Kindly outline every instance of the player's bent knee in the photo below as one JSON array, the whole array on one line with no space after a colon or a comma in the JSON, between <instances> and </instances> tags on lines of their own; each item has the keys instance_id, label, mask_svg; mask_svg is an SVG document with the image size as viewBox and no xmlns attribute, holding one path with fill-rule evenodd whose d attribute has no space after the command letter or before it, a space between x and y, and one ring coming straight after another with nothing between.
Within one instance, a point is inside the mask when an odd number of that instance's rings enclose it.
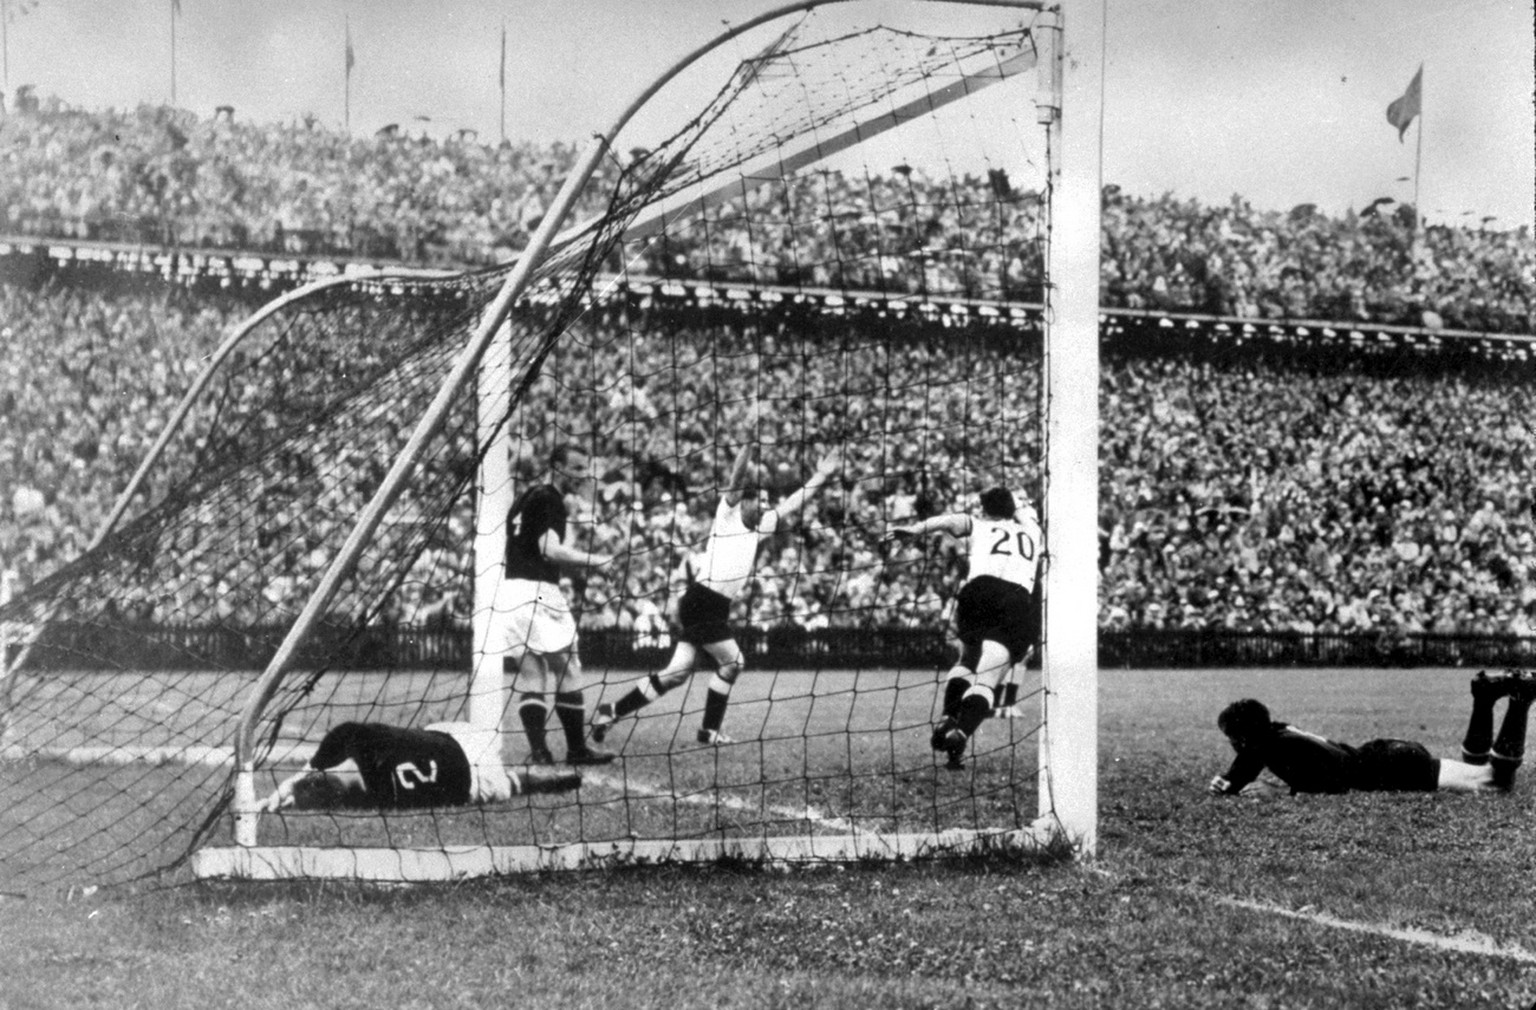
<instances>
[{"instance_id":1,"label":"player's bent knee","mask_svg":"<svg viewBox=\"0 0 1536 1010\"><path fill-rule=\"evenodd\" d=\"M691 665L686 668L667 669L656 674L656 682L658 689L662 692L669 691L681 685L691 676L692 670Z\"/></svg>"},{"instance_id":2,"label":"player's bent knee","mask_svg":"<svg viewBox=\"0 0 1536 1010\"><path fill-rule=\"evenodd\" d=\"M716 676L727 684L733 684L745 667L745 659L740 658L720 664Z\"/></svg>"}]
</instances>

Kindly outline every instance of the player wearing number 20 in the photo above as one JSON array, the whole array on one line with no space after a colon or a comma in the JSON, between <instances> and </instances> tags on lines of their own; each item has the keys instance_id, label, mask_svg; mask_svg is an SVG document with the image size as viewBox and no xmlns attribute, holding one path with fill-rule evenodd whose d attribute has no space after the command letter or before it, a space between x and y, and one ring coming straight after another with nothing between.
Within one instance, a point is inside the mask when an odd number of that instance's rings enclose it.
<instances>
[{"instance_id":1,"label":"player wearing number 20","mask_svg":"<svg viewBox=\"0 0 1536 1010\"><path fill-rule=\"evenodd\" d=\"M1038 516L1031 502L1018 509L1010 491L996 486L980 495L980 515L952 513L889 529L887 539L904 540L924 533L941 532L969 539L967 577L956 598L956 632L961 645L960 656L945 681L942 718L932 734L932 747L947 754L949 768L961 768L966 744L992 710L996 690L1014 663L1021 661L1040 639L1041 617L1037 585L1043 535Z\"/></svg>"}]
</instances>

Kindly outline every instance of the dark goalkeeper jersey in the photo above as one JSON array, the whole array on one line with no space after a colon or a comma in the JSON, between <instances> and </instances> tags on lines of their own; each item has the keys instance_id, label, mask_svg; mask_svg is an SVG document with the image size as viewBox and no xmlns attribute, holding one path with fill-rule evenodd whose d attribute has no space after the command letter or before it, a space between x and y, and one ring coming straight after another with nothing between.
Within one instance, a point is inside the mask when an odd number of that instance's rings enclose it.
<instances>
[{"instance_id":1,"label":"dark goalkeeper jersey","mask_svg":"<svg viewBox=\"0 0 1536 1010\"><path fill-rule=\"evenodd\" d=\"M349 722L338 725L326 733L309 764L314 769L332 769L348 759L354 763L363 780L369 805L388 808L407 808L466 804L472 800L472 778L469 762L460 744L448 732L366 723Z\"/></svg>"},{"instance_id":2,"label":"dark goalkeeper jersey","mask_svg":"<svg viewBox=\"0 0 1536 1010\"><path fill-rule=\"evenodd\" d=\"M1357 748L1297 729L1284 722L1272 722L1272 732L1267 738L1253 742L1246 742L1223 777L1229 782L1228 791L1235 793L1255 780L1266 769L1286 783L1294 793L1343 793L1349 791L1354 780L1358 752Z\"/></svg>"}]
</instances>

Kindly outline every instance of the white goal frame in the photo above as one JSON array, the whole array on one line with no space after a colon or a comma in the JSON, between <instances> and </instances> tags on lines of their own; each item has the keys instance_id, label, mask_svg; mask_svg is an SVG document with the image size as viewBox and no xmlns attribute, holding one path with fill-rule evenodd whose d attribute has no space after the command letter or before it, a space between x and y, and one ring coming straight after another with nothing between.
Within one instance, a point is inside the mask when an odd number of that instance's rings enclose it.
<instances>
[{"instance_id":1,"label":"white goal frame","mask_svg":"<svg viewBox=\"0 0 1536 1010\"><path fill-rule=\"evenodd\" d=\"M1025 829L733 839L632 840L622 843L575 843L553 846L474 846L422 849L329 849L258 845L254 731L261 712L414 470L418 458L466 387L479 390L481 426L503 423L508 375L480 367L540 261L583 234L587 226L558 231L599 163L630 119L670 80L722 44L769 21L852 0L798 0L730 29L684 58L657 79L584 151L419 423L259 680L235 731L234 846L202 848L192 855L192 870L199 878L278 879L321 877L400 882L638 862L736 857L766 863L920 857L1001 847L1041 847L1065 840L1085 859L1095 855L1097 842L1097 613L1099 216L1104 0L1073 4L1070 34L1063 6L1052 6L1040 23L1043 53L1037 69L1054 100L1039 111L1049 138L1050 209L1045 310L1046 375L1044 389L1046 563L1043 580L1046 601L1039 817ZM482 490L509 487L505 451L494 448L477 482L476 613L488 610L479 596L494 590L483 559L501 556L501 522L510 501ZM471 680L471 721L499 727L506 706L499 657L477 655ZM799 152L775 152L773 164L801 167L887 128L871 119L843 136ZM924 0L931 3L1046 11L1038 0ZM953 98L1027 68L1019 65L956 88ZM738 192L731 183L696 199L717 203ZM629 233L661 228L665 222L655 217L634 221ZM476 620L476 644L484 641L483 626Z\"/></svg>"}]
</instances>

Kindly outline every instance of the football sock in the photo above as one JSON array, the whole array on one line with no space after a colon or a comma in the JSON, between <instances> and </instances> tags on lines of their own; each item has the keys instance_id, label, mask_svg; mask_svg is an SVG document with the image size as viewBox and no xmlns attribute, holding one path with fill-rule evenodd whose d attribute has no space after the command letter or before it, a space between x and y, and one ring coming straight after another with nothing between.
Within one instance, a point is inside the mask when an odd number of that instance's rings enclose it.
<instances>
[{"instance_id":1,"label":"football sock","mask_svg":"<svg viewBox=\"0 0 1536 1010\"><path fill-rule=\"evenodd\" d=\"M716 673L711 679L705 702L702 727L706 731L718 732L723 724L734 679L728 679L720 673Z\"/></svg>"},{"instance_id":2,"label":"football sock","mask_svg":"<svg viewBox=\"0 0 1536 1010\"><path fill-rule=\"evenodd\" d=\"M1532 699L1519 691L1511 695L1497 739L1493 743L1491 758L1496 786L1507 789L1513 785L1516 772L1523 762L1529 715Z\"/></svg>"},{"instance_id":3,"label":"football sock","mask_svg":"<svg viewBox=\"0 0 1536 1010\"><path fill-rule=\"evenodd\" d=\"M1009 681L1003 687L1001 700L998 705L1001 707L1010 707L1017 703L1019 692L1019 684L1015 681Z\"/></svg>"},{"instance_id":4,"label":"football sock","mask_svg":"<svg viewBox=\"0 0 1536 1010\"><path fill-rule=\"evenodd\" d=\"M972 736L989 715L993 707L994 697L993 690L980 684L970 688L964 695L960 704L959 714L956 720L958 727L968 736Z\"/></svg>"},{"instance_id":5,"label":"football sock","mask_svg":"<svg viewBox=\"0 0 1536 1010\"><path fill-rule=\"evenodd\" d=\"M523 695L518 709L521 722L528 740L530 751L535 754L548 752L546 729L548 711L546 703L542 695L529 693Z\"/></svg>"},{"instance_id":6,"label":"football sock","mask_svg":"<svg viewBox=\"0 0 1536 1010\"><path fill-rule=\"evenodd\" d=\"M567 753L578 753L587 749L584 730L585 712L584 694L581 690L556 693L555 699L555 711L564 733L566 741Z\"/></svg>"},{"instance_id":7,"label":"football sock","mask_svg":"<svg viewBox=\"0 0 1536 1010\"><path fill-rule=\"evenodd\" d=\"M1474 693L1471 715L1462 746L1463 760L1470 764L1478 765L1487 763L1489 750L1492 744L1495 699Z\"/></svg>"},{"instance_id":8,"label":"football sock","mask_svg":"<svg viewBox=\"0 0 1536 1010\"><path fill-rule=\"evenodd\" d=\"M972 687L972 681L967 676L951 676L946 683L943 704L943 715L953 721L959 721L962 699Z\"/></svg>"},{"instance_id":9,"label":"football sock","mask_svg":"<svg viewBox=\"0 0 1536 1010\"><path fill-rule=\"evenodd\" d=\"M673 686L663 681L658 674L653 673L644 679L620 698L614 705L614 719L622 718L639 710L666 693Z\"/></svg>"}]
</instances>

